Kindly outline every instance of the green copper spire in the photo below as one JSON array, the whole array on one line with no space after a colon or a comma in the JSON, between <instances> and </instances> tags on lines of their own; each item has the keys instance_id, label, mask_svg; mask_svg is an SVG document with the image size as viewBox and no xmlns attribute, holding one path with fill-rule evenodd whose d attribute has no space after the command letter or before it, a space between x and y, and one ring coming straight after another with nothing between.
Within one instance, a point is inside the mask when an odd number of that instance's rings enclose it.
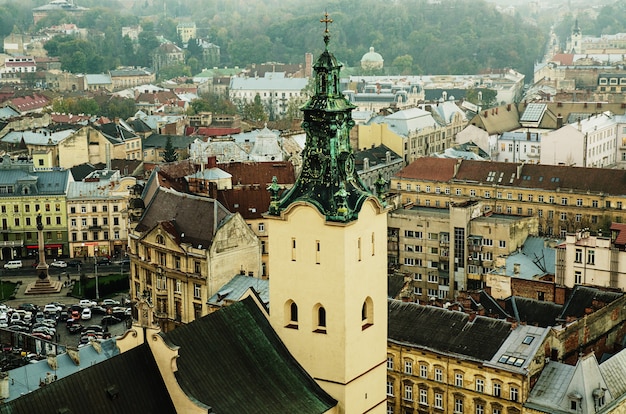
<instances>
[{"instance_id":1,"label":"green copper spire","mask_svg":"<svg viewBox=\"0 0 626 414\"><path fill-rule=\"evenodd\" d=\"M306 141L303 153L303 167L300 175L292 189L270 205L270 214L277 215L291 204L301 201L314 205L329 221L346 222L356 219L363 202L372 195L360 179L355 169L355 161L349 138L349 131L355 125L350 113L355 108L340 92L340 65L328 48L330 37L328 26L332 22L327 13L320 21L326 25L324 36L325 49L319 57L314 66L315 76L315 95L300 109L305 113L302 126L306 133Z\"/></svg>"}]
</instances>

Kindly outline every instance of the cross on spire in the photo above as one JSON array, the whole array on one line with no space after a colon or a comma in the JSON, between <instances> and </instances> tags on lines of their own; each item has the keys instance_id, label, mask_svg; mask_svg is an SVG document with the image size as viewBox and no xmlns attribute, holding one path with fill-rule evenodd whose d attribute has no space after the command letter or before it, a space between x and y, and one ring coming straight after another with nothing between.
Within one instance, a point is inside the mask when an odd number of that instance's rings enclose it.
<instances>
[{"instance_id":1,"label":"cross on spire","mask_svg":"<svg viewBox=\"0 0 626 414\"><path fill-rule=\"evenodd\" d=\"M319 20L321 21L319 22L325 23L324 40L324 41L327 46L330 38L329 31L329 24L333 22L333 20L329 18L329 14L325 11L324 18Z\"/></svg>"}]
</instances>

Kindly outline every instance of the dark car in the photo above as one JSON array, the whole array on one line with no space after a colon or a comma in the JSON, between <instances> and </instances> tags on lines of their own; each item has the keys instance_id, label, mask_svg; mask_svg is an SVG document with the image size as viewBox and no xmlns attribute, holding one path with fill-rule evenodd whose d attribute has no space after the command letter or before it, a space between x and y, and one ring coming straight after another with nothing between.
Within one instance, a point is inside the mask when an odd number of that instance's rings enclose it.
<instances>
[{"instance_id":1,"label":"dark car","mask_svg":"<svg viewBox=\"0 0 626 414\"><path fill-rule=\"evenodd\" d=\"M37 306L31 303L22 303L24 304L20 304L18 308L19 309L32 312L37 312L38 308Z\"/></svg>"},{"instance_id":2,"label":"dark car","mask_svg":"<svg viewBox=\"0 0 626 414\"><path fill-rule=\"evenodd\" d=\"M67 261L67 265L70 267L75 267L82 266L83 264L82 260L74 259L72 260Z\"/></svg>"},{"instance_id":3,"label":"dark car","mask_svg":"<svg viewBox=\"0 0 626 414\"><path fill-rule=\"evenodd\" d=\"M110 259L106 258L99 258L97 262L97 265L102 266L106 266L111 265L111 263Z\"/></svg>"},{"instance_id":4,"label":"dark car","mask_svg":"<svg viewBox=\"0 0 626 414\"><path fill-rule=\"evenodd\" d=\"M115 316L111 315L107 315L103 317L101 323L103 324L101 325L108 326L113 325L121 322L122 320L119 318Z\"/></svg>"},{"instance_id":5,"label":"dark car","mask_svg":"<svg viewBox=\"0 0 626 414\"><path fill-rule=\"evenodd\" d=\"M74 334L82 332L82 331L84 327L79 323L74 323L70 325L68 325L67 329L70 334Z\"/></svg>"}]
</instances>

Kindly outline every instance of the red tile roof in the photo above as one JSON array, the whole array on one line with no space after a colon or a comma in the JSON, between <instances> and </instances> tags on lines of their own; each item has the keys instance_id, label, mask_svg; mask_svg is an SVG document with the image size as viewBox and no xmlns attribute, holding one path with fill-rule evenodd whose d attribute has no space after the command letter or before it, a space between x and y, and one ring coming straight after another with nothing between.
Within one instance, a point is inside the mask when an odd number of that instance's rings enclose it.
<instances>
[{"instance_id":1,"label":"red tile roof","mask_svg":"<svg viewBox=\"0 0 626 414\"><path fill-rule=\"evenodd\" d=\"M270 194L264 186L250 186L252 185L234 188L229 190L219 190L217 196L218 200L225 208L234 213L240 213L244 219L257 219L262 217L262 214L268 211L270 200Z\"/></svg>"},{"instance_id":2,"label":"red tile roof","mask_svg":"<svg viewBox=\"0 0 626 414\"><path fill-rule=\"evenodd\" d=\"M457 163L457 159L426 157L422 157L407 166L396 174L396 177L401 178L411 178L444 182L451 180L454 176L454 168Z\"/></svg>"},{"instance_id":3,"label":"red tile roof","mask_svg":"<svg viewBox=\"0 0 626 414\"><path fill-rule=\"evenodd\" d=\"M572 190L578 192L585 192L602 193L606 195L626 195L626 170L616 169L590 168L563 166L466 160L444 159L428 157L423 157L413 162L398 173L395 177L410 179L428 180L442 182L456 181L516 188L533 188L557 191ZM456 162L460 162L455 174L455 166Z\"/></svg>"},{"instance_id":4,"label":"red tile roof","mask_svg":"<svg viewBox=\"0 0 626 414\"><path fill-rule=\"evenodd\" d=\"M260 184L263 189L272 182L272 178L276 176L279 184L293 184L296 178L294 168L290 162L284 161L280 162L243 162L221 163L216 166L232 175L232 182L233 186L240 185Z\"/></svg>"},{"instance_id":5,"label":"red tile roof","mask_svg":"<svg viewBox=\"0 0 626 414\"><path fill-rule=\"evenodd\" d=\"M626 224L622 223L612 223L610 229L612 231L617 231L617 235L614 241L614 245L625 246L626 244Z\"/></svg>"}]
</instances>

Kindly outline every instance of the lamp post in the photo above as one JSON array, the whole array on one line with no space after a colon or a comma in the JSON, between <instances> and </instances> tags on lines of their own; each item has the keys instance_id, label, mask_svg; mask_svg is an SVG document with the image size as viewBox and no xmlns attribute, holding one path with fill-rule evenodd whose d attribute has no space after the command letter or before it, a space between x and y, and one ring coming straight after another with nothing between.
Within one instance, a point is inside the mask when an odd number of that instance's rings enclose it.
<instances>
[{"instance_id":1,"label":"lamp post","mask_svg":"<svg viewBox=\"0 0 626 414\"><path fill-rule=\"evenodd\" d=\"M94 251L94 257L95 281L95 291L96 301L100 300L99 299L99 295L98 278L98 271L97 252L97 247Z\"/></svg>"}]
</instances>

